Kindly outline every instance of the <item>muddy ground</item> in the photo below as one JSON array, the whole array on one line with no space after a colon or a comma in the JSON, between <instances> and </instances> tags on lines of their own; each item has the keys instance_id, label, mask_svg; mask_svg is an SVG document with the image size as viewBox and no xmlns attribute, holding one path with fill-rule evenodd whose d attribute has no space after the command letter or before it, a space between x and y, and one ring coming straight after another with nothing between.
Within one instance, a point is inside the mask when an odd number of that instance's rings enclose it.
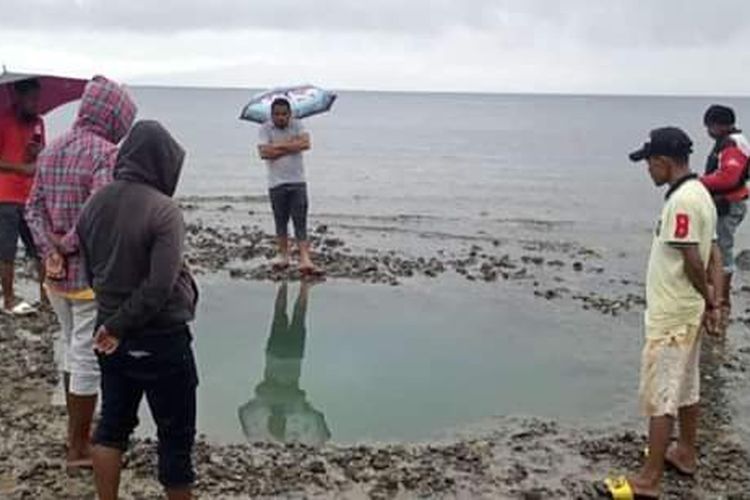
<instances>
[{"instance_id":1,"label":"muddy ground","mask_svg":"<svg viewBox=\"0 0 750 500\"><path fill-rule=\"evenodd\" d=\"M353 446L327 446L321 449L267 444L218 446L201 439L194 454L199 478L196 490L200 498L215 499L279 497L292 498L598 498L592 483L610 473L631 471L640 464L646 440L642 428L572 428L553 421L497 418L490 427L442 443ZM538 300L567 301L580 307L583 314L635 314L643 308L643 285L593 250L577 244L529 239L513 242L487 237L467 239L425 255L358 247L352 234L335 234L335 228L317 225L313 242L318 262L328 271L328 278L396 285L417 275L438 279L450 272L477 283L499 281L528 290ZM53 316L48 310L30 319L0 318L0 484L0 499L79 499L94 498L91 474L83 473L70 477L63 471L65 410L50 404L50 395L59 378L53 359L53 339L57 327ZM704 415L701 424L700 472L694 480L667 473L663 497L677 499L750 498L750 455L735 429L731 401L733 391L748 376L750 349L740 341L750 320L743 307L737 307L731 340L704 342L703 385ZM193 215L192 203L185 202L189 224L188 259L197 273L225 273L233 279L271 280L298 279L296 272L280 274L270 269L274 240L257 226L224 225ZM147 439L134 442L123 477L122 498L143 499L160 498L160 489L155 480L155 444ZM737 290L737 302L746 302L749 290ZM230 203L215 208L220 214L236 210Z\"/></svg>"}]
</instances>

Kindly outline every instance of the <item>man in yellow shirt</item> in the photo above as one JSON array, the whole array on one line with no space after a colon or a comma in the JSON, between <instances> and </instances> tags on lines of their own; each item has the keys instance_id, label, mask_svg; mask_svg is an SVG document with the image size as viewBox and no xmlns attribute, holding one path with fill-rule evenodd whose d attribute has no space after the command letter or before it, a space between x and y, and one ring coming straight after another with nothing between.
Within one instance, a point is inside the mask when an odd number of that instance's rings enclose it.
<instances>
[{"instance_id":1,"label":"man in yellow shirt","mask_svg":"<svg viewBox=\"0 0 750 500\"><path fill-rule=\"evenodd\" d=\"M638 475L606 482L613 497L626 490L646 498L658 498L664 468L666 463L685 474L694 475L697 467L696 439L699 411L699 363L701 328L705 324L709 332L714 333L720 306L717 297L721 297L722 270L720 252L716 243L717 214L711 195L689 167L689 157L692 152L692 142L685 132L672 126L651 131L649 142L629 156L632 161L647 161L650 176L657 186L669 186L652 245L648 267L646 288L647 310L645 316L645 345L643 350L639 396L641 410L649 419L649 453L645 464ZM670 444L675 419L679 421L679 439Z\"/></svg>"}]
</instances>

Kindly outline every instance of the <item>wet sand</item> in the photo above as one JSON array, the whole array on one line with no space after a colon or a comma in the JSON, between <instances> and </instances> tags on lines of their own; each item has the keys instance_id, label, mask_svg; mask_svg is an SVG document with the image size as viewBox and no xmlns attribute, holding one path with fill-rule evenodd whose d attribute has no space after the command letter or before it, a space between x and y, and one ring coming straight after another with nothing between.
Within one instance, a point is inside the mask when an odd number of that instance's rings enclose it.
<instances>
[{"instance_id":1,"label":"wet sand","mask_svg":"<svg viewBox=\"0 0 750 500\"><path fill-rule=\"evenodd\" d=\"M551 420L498 418L480 429L470 429L448 441L419 444L348 446L329 445L320 449L275 445L214 445L202 439L196 449L197 491L201 498L251 498L276 496L298 498L597 498L592 482L612 473L632 471L640 464L645 443L643 428L575 428ZM623 272L616 263L581 245L543 240L500 241L488 236L450 242L438 239L434 255L370 249L372 242L358 243L356 232L329 227L316 227L314 245L319 260L329 272L329 279L345 279L396 285L417 275L439 280L451 272L473 282L496 281L525 290L536 300L561 302L581 308L581 314L637 314L643 309L643 286L636 277ZM63 470L64 409L49 405L50 395L59 377L53 361L54 316L49 311L33 319L0 318L0 415L0 498L19 499L93 498L92 479L87 472L68 478ZM703 344L703 392L704 414L701 426L700 472L694 481L667 473L663 498L750 498L750 457L736 430L731 401L739 383L746 378L750 360L750 349L734 338L725 344L711 340ZM224 273L235 279L274 280L299 278L293 272L288 276L271 271L268 260L273 254L273 239L257 227L220 224L203 214L189 217L189 261L198 273ZM160 498L160 489L155 480L155 443L150 440L137 440L129 454L129 464L123 475L123 498ZM738 316L732 328L745 332L747 291L739 290L736 299ZM231 200L220 200L219 214L236 210Z\"/></svg>"}]
</instances>

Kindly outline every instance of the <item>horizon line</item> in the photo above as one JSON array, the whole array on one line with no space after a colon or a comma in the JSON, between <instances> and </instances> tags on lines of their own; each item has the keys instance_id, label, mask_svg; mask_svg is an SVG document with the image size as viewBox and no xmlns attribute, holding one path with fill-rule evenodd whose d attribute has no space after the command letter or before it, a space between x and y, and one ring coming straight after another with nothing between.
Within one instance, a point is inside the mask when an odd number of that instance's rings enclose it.
<instances>
[{"instance_id":1,"label":"horizon line","mask_svg":"<svg viewBox=\"0 0 750 500\"><path fill-rule=\"evenodd\" d=\"M442 90L386 89L348 88L323 87L337 92L366 93L413 94L460 95L509 96L571 97L632 97L655 98L712 98L745 99L750 98L750 94L721 94L699 93L633 93L582 91L494 91L472 90ZM255 87L249 86L245 87L233 85L223 86L192 84L124 83L131 87L161 89L210 90L248 91L260 91L269 90L273 87Z\"/></svg>"}]
</instances>

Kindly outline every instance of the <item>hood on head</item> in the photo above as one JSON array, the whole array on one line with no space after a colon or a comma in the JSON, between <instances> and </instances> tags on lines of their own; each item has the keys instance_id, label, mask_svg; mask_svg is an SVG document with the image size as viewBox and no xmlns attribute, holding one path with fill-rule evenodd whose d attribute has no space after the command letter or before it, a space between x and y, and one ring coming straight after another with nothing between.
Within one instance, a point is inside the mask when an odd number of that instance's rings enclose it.
<instances>
[{"instance_id":1,"label":"hood on head","mask_svg":"<svg viewBox=\"0 0 750 500\"><path fill-rule=\"evenodd\" d=\"M136 123L120 149L115 167L114 176L116 180L124 180L146 184L152 186L168 196L173 196L177 186L185 155L185 151L162 125L158 121L144 120Z\"/></svg>"},{"instance_id":2,"label":"hood on head","mask_svg":"<svg viewBox=\"0 0 750 500\"><path fill-rule=\"evenodd\" d=\"M81 101L75 126L90 131L114 144L119 143L125 136L132 125L136 115L137 107L127 91L120 85L102 76L95 76L86 85Z\"/></svg>"}]
</instances>

